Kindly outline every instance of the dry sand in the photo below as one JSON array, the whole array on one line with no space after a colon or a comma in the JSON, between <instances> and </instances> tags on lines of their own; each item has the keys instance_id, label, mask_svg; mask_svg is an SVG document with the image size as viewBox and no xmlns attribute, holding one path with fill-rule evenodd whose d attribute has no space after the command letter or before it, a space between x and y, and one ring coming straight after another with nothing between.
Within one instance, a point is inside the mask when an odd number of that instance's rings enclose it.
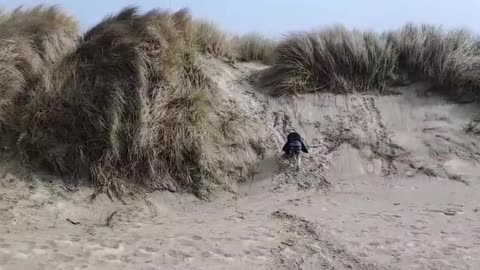
<instances>
[{"instance_id":1,"label":"dry sand","mask_svg":"<svg viewBox=\"0 0 480 270\"><path fill-rule=\"evenodd\" d=\"M67 189L60 179L23 170L15 162L3 161L0 173L0 269L283 269L480 269L480 175L478 138L464 133L463 126L478 112L474 105L455 105L440 98L421 95L424 85L415 85L403 90L403 95L382 97L360 96L307 95L295 98L271 99L254 90L248 80L250 74L262 67L251 64L229 66L214 60L206 60L206 70L218 84L219 90L246 113L251 115L272 137L264 160L259 164L253 179L238 186L238 193L221 193L210 202L201 201L189 195L159 192L149 194L122 204L101 196L92 202L87 201L92 191L86 188ZM292 127L305 135L312 152L304 157L303 169L299 172L293 172L279 154L283 138Z\"/></svg>"}]
</instances>

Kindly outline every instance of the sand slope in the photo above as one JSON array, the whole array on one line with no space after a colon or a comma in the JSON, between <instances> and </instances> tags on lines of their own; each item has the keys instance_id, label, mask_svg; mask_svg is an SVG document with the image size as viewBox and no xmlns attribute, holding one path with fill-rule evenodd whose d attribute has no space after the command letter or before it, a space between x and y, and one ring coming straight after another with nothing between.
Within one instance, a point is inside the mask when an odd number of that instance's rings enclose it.
<instances>
[{"instance_id":1,"label":"sand slope","mask_svg":"<svg viewBox=\"0 0 480 270\"><path fill-rule=\"evenodd\" d=\"M60 179L24 170L14 162L2 162L0 183L0 269L281 269L480 269L480 175L478 138L462 132L466 121L478 113L474 105L454 105L441 98L423 96L421 83L402 90L402 95L382 97L360 96L306 95L294 98L271 99L256 91L251 84L251 74L263 68L253 64L228 65L208 58L205 62L206 73L219 84L217 91L241 113L254 119L242 136L246 138L251 130L267 135L265 159L259 163L253 179L236 187L237 193L221 193L210 202L203 202L189 195L158 192L127 201L126 205L101 196L92 202L87 201L92 190L65 188ZM293 128L305 135L312 152L305 157L303 171L293 172L279 154L284 136Z\"/></svg>"}]
</instances>

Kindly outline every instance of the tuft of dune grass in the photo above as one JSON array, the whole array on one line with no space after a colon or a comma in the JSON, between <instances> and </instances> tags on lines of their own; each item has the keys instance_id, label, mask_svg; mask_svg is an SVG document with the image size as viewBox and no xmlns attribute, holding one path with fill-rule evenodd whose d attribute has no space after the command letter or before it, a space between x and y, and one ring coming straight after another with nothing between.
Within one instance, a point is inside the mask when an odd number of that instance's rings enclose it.
<instances>
[{"instance_id":1,"label":"tuft of dune grass","mask_svg":"<svg viewBox=\"0 0 480 270\"><path fill-rule=\"evenodd\" d=\"M155 10L142 15L133 7L129 7L114 16L108 17L84 34L75 48L47 73L49 82L48 88L35 90L26 106L19 125L21 131L17 144L19 151L28 163L38 165L64 176L90 179L100 192L119 197L138 188L153 189L186 190L199 194L205 193L207 180L215 177L217 168L211 165L217 158L214 154L204 150L205 142L215 136L215 129L211 128L209 116L210 102L206 92L210 81L199 70L195 41L191 39L191 19L187 10L171 13Z\"/></svg>"},{"instance_id":2,"label":"tuft of dune grass","mask_svg":"<svg viewBox=\"0 0 480 270\"><path fill-rule=\"evenodd\" d=\"M431 25L420 25L408 24L398 31L390 32L387 37L388 41L393 47L398 55L399 67L411 77L417 79L431 81L436 85L442 87L459 87L465 83L465 79L462 79L462 66L472 61L477 51L474 46L474 40L472 34L465 30L458 30L444 31L439 27Z\"/></svg>"},{"instance_id":3,"label":"tuft of dune grass","mask_svg":"<svg viewBox=\"0 0 480 270\"><path fill-rule=\"evenodd\" d=\"M349 30L342 26L337 26L319 31L289 34L275 49L275 60L273 66L265 71L260 80L260 85L273 95L279 95L323 91L338 93L344 93L385 90L399 82L424 81L431 82L435 91L458 98L472 100L479 96L476 90L480 87L480 53L477 39L468 31L462 29L446 31L437 26L408 24L398 30L388 32L382 35L376 33Z\"/></svg>"},{"instance_id":4,"label":"tuft of dune grass","mask_svg":"<svg viewBox=\"0 0 480 270\"><path fill-rule=\"evenodd\" d=\"M379 35L370 32L350 31L342 26L336 26L325 30L306 33L295 33L288 36L277 46L275 61L271 69L267 70L261 79L261 86L271 88L274 95L282 95L290 93L299 93L323 91L332 91L338 93L344 93L356 91L361 92L371 89L382 90L388 77L392 75L396 65L396 58L393 50Z\"/></svg>"},{"instance_id":5,"label":"tuft of dune grass","mask_svg":"<svg viewBox=\"0 0 480 270\"><path fill-rule=\"evenodd\" d=\"M433 84L432 89L459 100L471 100L478 99L479 94L477 90L480 86L480 57L477 39L468 30L460 29L446 31L439 27L431 25L420 25L408 24L401 29L393 32L388 35L388 40L395 49L398 55L399 63L399 68L412 79L427 81Z\"/></svg>"},{"instance_id":6,"label":"tuft of dune grass","mask_svg":"<svg viewBox=\"0 0 480 270\"><path fill-rule=\"evenodd\" d=\"M269 65L273 63L274 59L274 53L276 45L277 45L275 41L268 38L266 38L259 34L255 33L251 33L240 37L236 42L237 43L236 48L238 55L239 60L245 62L258 62Z\"/></svg>"},{"instance_id":7,"label":"tuft of dune grass","mask_svg":"<svg viewBox=\"0 0 480 270\"><path fill-rule=\"evenodd\" d=\"M219 27L214 23L209 21L201 20L196 20L193 24L192 29L193 33L192 33L194 41L200 51L201 52L218 58L222 58L233 59L235 53L228 37L225 33L221 31Z\"/></svg>"},{"instance_id":8,"label":"tuft of dune grass","mask_svg":"<svg viewBox=\"0 0 480 270\"><path fill-rule=\"evenodd\" d=\"M65 15L55 8L39 7L28 11L20 10L2 15L0 24L5 26L3 37L9 37L0 41L0 66L1 90L8 94L0 98L0 113L2 140L8 138L9 145L28 166L54 173L72 180L88 179L96 188L96 194L105 193L111 197L121 197L139 190L154 190L189 191L201 197L207 196L211 190L220 187L228 189L234 186L235 182L245 178L255 159L247 145L244 158L239 160L237 151L232 154L226 145L233 145L244 137L237 134L229 138L220 132L218 123L223 117L221 98L218 98L212 83L201 68L202 54L211 54L215 57L231 57L232 53L225 36L217 29L213 36L219 38L201 41L204 37L212 37L212 33L198 35L198 22L193 21L188 9L183 9L173 13L156 9L142 14L134 7L128 7L117 14L108 17L79 37ZM30 18L23 20L16 18L31 14ZM238 122L233 128L244 127ZM53 26L42 20L50 20Z\"/></svg>"},{"instance_id":9,"label":"tuft of dune grass","mask_svg":"<svg viewBox=\"0 0 480 270\"><path fill-rule=\"evenodd\" d=\"M69 51L75 46L79 34L76 20L56 7L39 6L29 9L18 8L10 12L3 12L0 17L0 125L3 129L16 130L19 117L23 111L22 106L26 103L31 92L39 88L45 88L48 83L44 75L50 66L56 63Z\"/></svg>"}]
</instances>

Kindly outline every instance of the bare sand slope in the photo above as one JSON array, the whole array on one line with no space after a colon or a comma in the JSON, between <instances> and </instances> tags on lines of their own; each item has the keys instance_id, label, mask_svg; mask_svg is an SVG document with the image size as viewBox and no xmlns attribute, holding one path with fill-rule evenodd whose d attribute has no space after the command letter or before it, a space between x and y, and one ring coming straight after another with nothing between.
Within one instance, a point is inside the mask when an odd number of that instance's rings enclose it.
<instances>
[{"instance_id":1,"label":"bare sand slope","mask_svg":"<svg viewBox=\"0 0 480 270\"><path fill-rule=\"evenodd\" d=\"M0 269L291 269L480 269L480 170L478 164L480 152L477 138L463 132L463 125L478 112L474 106L449 104L443 98L418 96L426 86L416 85L404 90L402 95L385 97L357 96L307 95L295 98L270 99L255 91L250 83L251 73L262 68L252 64L229 66L214 60L206 60L205 70L218 84L218 90L241 112L254 118L259 130L269 134L272 139L265 143L265 159L258 164L254 178L238 186L236 194L222 193L209 202L200 201L190 195L158 192L127 201L126 205L101 196L92 202L87 201L92 190L84 188L70 190L58 179L21 169L13 162L2 162L0 182ZM279 154L284 135L293 128L305 135L311 150L300 172L293 172Z\"/></svg>"}]
</instances>

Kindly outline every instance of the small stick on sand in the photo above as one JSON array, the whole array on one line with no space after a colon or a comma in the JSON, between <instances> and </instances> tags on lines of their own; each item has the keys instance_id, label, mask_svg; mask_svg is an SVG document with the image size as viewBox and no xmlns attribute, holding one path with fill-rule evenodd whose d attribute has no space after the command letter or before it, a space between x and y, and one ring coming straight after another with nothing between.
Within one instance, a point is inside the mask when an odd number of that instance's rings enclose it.
<instances>
[{"instance_id":1,"label":"small stick on sand","mask_svg":"<svg viewBox=\"0 0 480 270\"><path fill-rule=\"evenodd\" d=\"M106 221L104 225L106 227L111 227L111 222L115 214L116 215L118 211L119 210L116 210L112 212L106 219Z\"/></svg>"},{"instance_id":2,"label":"small stick on sand","mask_svg":"<svg viewBox=\"0 0 480 270\"><path fill-rule=\"evenodd\" d=\"M80 223L81 222L77 222L73 221L72 220L67 218L66 221L67 221L74 225L79 225Z\"/></svg>"}]
</instances>

